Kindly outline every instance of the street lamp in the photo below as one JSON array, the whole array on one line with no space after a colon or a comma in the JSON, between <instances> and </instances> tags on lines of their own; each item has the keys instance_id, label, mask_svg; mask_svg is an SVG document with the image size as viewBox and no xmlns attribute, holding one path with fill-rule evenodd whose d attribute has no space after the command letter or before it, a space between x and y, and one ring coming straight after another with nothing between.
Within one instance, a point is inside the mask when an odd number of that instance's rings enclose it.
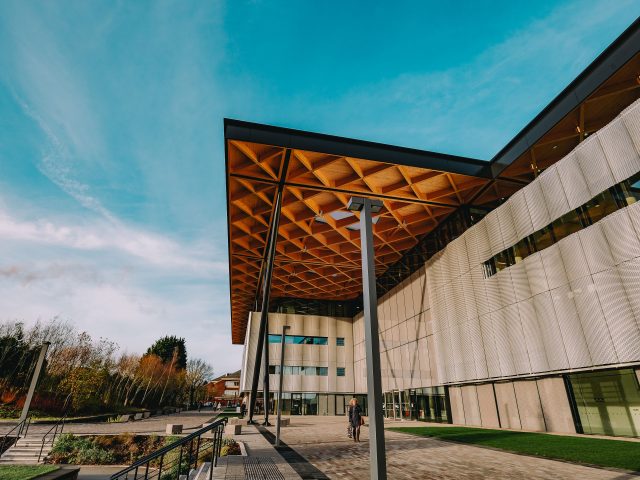
<instances>
[{"instance_id":1,"label":"street lamp","mask_svg":"<svg viewBox=\"0 0 640 480\"><path fill-rule=\"evenodd\" d=\"M364 316L365 324L365 342L366 356L368 401L370 425L370 436L371 480L386 480L386 463L384 434L383 403L380 370L380 353L378 332L377 301L372 225L372 214L380 212L383 206L382 201L363 197L351 197L347 207L350 211L360 211L360 225Z\"/></svg>"}]
</instances>

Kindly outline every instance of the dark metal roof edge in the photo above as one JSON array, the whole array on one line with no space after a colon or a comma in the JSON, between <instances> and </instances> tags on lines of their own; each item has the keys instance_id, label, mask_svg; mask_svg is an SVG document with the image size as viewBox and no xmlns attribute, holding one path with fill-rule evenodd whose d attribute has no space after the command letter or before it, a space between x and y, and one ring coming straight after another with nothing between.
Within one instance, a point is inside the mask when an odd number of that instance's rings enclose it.
<instances>
[{"instance_id":1,"label":"dark metal roof edge","mask_svg":"<svg viewBox=\"0 0 640 480\"><path fill-rule=\"evenodd\" d=\"M393 164L437 170L452 173L488 178L490 174L488 161L453 155L385 144L374 142L281 127L225 118L224 123L224 130L225 140L238 140L290 148L365 159Z\"/></svg>"},{"instance_id":2,"label":"dark metal roof edge","mask_svg":"<svg viewBox=\"0 0 640 480\"><path fill-rule=\"evenodd\" d=\"M640 16L620 35L537 115L511 140L491 159L490 163L493 176L497 177L509 166L539 140L561 120L584 101L609 78L636 55L640 49Z\"/></svg>"}]
</instances>

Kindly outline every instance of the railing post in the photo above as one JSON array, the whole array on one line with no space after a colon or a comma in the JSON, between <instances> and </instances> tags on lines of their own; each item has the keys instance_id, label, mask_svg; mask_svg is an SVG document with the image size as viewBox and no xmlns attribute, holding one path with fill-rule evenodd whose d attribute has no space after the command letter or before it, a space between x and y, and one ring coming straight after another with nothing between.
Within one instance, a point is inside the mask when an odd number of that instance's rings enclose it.
<instances>
[{"instance_id":1,"label":"railing post","mask_svg":"<svg viewBox=\"0 0 640 480\"><path fill-rule=\"evenodd\" d=\"M201 440L201 436L198 436L197 444L196 449L195 461L194 465L194 469L198 469L197 468L199 457L199 453Z\"/></svg>"},{"instance_id":2,"label":"railing post","mask_svg":"<svg viewBox=\"0 0 640 480\"><path fill-rule=\"evenodd\" d=\"M162 454L160 458L160 460L158 472L158 479L162 478L161 477L163 464L164 458L164 454Z\"/></svg>"},{"instance_id":3,"label":"railing post","mask_svg":"<svg viewBox=\"0 0 640 480\"><path fill-rule=\"evenodd\" d=\"M179 480L179 478L181 471L181 465L183 453L183 445L180 446L180 451L178 463L178 467L177 471L178 473L176 479L177 480Z\"/></svg>"}]
</instances>

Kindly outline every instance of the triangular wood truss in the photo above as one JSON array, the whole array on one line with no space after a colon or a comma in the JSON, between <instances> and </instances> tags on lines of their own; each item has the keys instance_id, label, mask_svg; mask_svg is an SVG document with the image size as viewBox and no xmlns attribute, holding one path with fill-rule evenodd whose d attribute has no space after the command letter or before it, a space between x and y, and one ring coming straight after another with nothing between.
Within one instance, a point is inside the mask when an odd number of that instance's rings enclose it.
<instances>
[{"instance_id":1,"label":"triangular wood truss","mask_svg":"<svg viewBox=\"0 0 640 480\"><path fill-rule=\"evenodd\" d=\"M488 178L296 149L292 149L286 177L280 178L286 148L229 139L227 145L228 177L228 199L233 339L234 343L243 343L247 316L254 304L278 182L283 181L283 199L271 293L272 298L283 297L342 300L356 298L361 292L359 215L346 210L349 199L355 195L381 199L384 205L383 210L374 217L374 243L377 274L381 274L449 214L463 204L488 182Z\"/></svg>"}]
</instances>

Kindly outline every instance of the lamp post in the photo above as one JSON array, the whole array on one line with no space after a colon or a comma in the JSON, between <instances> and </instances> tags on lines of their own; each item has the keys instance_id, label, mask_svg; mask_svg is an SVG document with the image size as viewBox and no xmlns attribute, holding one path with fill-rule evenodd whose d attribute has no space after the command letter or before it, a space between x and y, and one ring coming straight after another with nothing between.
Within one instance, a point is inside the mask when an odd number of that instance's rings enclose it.
<instances>
[{"instance_id":1,"label":"lamp post","mask_svg":"<svg viewBox=\"0 0 640 480\"><path fill-rule=\"evenodd\" d=\"M33 374L30 386L23 408L19 421L22 422L27 418L29 412L30 406L42 369L47 351L50 345L50 342L44 342L41 348L37 362Z\"/></svg>"},{"instance_id":2,"label":"lamp post","mask_svg":"<svg viewBox=\"0 0 640 480\"><path fill-rule=\"evenodd\" d=\"M282 401L283 380L284 370L284 360L285 356L284 352L285 348L285 338L286 332L290 327L284 324L282 330L281 345L280 364L279 381L279 385L277 401L277 409L276 432L276 437L275 446L278 447L280 446L280 431L281 423Z\"/></svg>"},{"instance_id":3,"label":"lamp post","mask_svg":"<svg viewBox=\"0 0 640 480\"><path fill-rule=\"evenodd\" d=\"M365 342L367 373L367 383L370 426L370 448L371 480L386 480L386 463L384 434L383 403L380 370L380 353L378 332L377 301L372 225L372 213L377 213L381 210L383 205L381 201L362 197L351 197L347 209L360 212L360 229L362 266L363 300L365 327Z\"/></svg>"}]
</instances>

